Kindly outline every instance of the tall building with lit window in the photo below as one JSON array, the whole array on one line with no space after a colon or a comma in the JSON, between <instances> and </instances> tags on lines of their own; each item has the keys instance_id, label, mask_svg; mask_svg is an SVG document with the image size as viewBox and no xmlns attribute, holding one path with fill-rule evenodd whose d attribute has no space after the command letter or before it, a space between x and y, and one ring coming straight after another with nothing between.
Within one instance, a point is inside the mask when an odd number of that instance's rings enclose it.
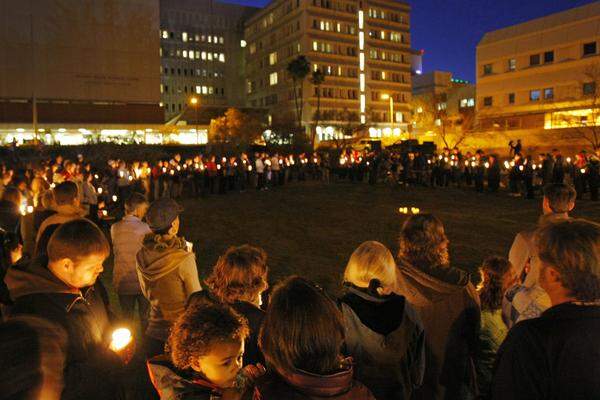
<instances>
[{"instance_id":1,"label":"tall building with lit window","mask_svg":"<svg viewBox=\"0 0 600 400\"><path fill-rule=\"evenodd\" d=\"M245 68L244 58L243 21L258 9L232 4L227 4L209 0L160 0L160 46L161 64L160 68L161 80L160 84L161 104L164 109L165 119L168 120L184 113L192 96L196 96L199 100L200 107L209 107L244 106L244 82Z\"/></svg>"},{"instance_id":2,"label":"tall building with lit window","mask_svg":"<svg viewBox=\"0 0 600 400\"><path fill-rule=\"evenodd\" d=\"M577 135L570 134L573 130L592 125L600 125L600 117L598 100L600 77L600 1L484 34L477 47L477 112L480 131L492 132L498 137L504 135L506 139L523 138L526 145L555 146L565 144L561 139L569 139L570 144Z\"/></svg>"},{"instance_id":3,"label":"tall building with lit window","mask_svg":"<svg viewBox=\"0 0 600 400\"><path fill-rule=\"evenodd\" d=\"M434 141L441 146L445 145L439 134L442 129L471 129L474 121L475 113L475 85L465 80L454 78L451 72L441 71L434 71L424 74L417 74L412 77L412 95L413 123L412 136L420 140ZM442 123L448 125L442 127Z\"/></svg>"},{"instance_id":4,"label":"tall building with lit window","mask_svg":"<svg viewBox=\"0 0 600 400\"><path fill-rule=\"evenodd\" d=\"M319 88L311 83L309 75L302 83L301 91L303 102L302 123L308 129L316 128L318 140L328 140L350 126L367 127L372 137L399 137L407 131L410 116L411 74L410 6L405 2L389 0L367 1L361 0L275 0L247 20L245 25L246 55L246 81L244 86L249 107L268 107L273 125L284 124L292 125L296 119L296 112L293 81L285 68L295 58L303 54L310 61L310 71L321 70L326 76ZM320 95L320 110L319 127L314 127L318 96Z\"/></svg>"}]
</instances>

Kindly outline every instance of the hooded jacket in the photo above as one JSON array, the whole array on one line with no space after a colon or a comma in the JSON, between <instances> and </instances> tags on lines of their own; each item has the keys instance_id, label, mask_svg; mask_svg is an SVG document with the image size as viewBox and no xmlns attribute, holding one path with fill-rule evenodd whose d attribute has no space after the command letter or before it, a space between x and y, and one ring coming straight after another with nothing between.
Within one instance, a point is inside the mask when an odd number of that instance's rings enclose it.
<instances>
[{"instance_id":1,"label":"hooded jacket","mask_svg":"<svg viewBox=\"0 0 600 400\"><path fill-rule=\"evenodd\" d=\"M319 375L300 370L290 371L281 374L274 372L269 373L262 379L258 381L254 393L253 400L276 400L280 399L291 400L318 400L322 399L335 400L376 400L367 387L353 378L353 367L349 365L338 372L330 375Z\"/></svg>"},{"instance_id":2,"label":"hooded jacket","mask_svg":"<svg viewBox=\"0 0 600 400\"><path fill-rule=\"evenodd\" d=\"M201 290L194 253L186 251L186 240L181 237L166 236L150 233L144 237L143 246L136 256L137 272L142 292L151 305L148 327L146 333L150 337L162 341L166 341L172 324L179 315L184 311L187 300L192 293Z\"/></svg>"},{"instance_id":3,"label":"hooded jacket","mask_svg":"<svg viewBox=\"0 0 600 400\"><path fill-rule=\"evenodd\" d=\"M425 374L423 385L415 393L415 398L431 400L436 399L454 399L463 398L469 393L476 393L474 361L478 339L478 332L480 321L480 310L479 299L475 288L470 281L467 273L459 269L451 267L424 267L420 269L406 263L399 264L398 289L414 307L420 316L425 332L426 358Z\"/></svg>"},{"instance_id":4,"label":"hooded jacket","mask_svg":"<svg viewBox=\"0 0 600 400\"><path fill-rule=\"evenodd\" d=\"M27 265L23 264L10 268L5 279L14 304L10 309L10 316L19 315L33 315L42 317L64 328L68 337L66 364L64 372L64 382L63 399L117 399L118 376L121 364L117 356L108 349L112 328L107 294L99 280L94 286L81 290L69 287L54 275L47 267L47 258L37 258Z\"/></svg>"},{"instance_id":5,"label":"hooded jacket","mask_svg":"<svg viewBox=\"0 0 600 400\"><path fill-rule=\"evenodd\" d=\"M148 371L153 385L158 392L161 400L211 400L220 397L221 393L219 389L205 380L200 379L192 374L184 371L177 370L170 361L168 357L164 355L160 355L151 359L147 362Z\"/></svg>"},{"instance_id":6,"label":"hooded jacket","mask_svg":"<svg viewBox=\"0 0 600 400\"><path fill-rule=\"evenodd\" d=\"M425 368L425 335L422 324L416 312L403 296L392 294L388 296L380 296L369 291L350 286L345 296L340 300L345 328L345 348L355 361L356 378L368 387L378 400L395 400L410 399L413 390L421 385Z\"/></svg>"}]
</instances>

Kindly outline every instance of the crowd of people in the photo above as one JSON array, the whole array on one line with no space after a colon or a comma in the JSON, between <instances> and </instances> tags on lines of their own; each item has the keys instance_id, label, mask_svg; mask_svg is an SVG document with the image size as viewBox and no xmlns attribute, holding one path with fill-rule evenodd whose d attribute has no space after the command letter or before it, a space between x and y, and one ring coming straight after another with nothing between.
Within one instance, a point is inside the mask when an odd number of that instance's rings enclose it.
<instances>
[{"instance_id":1,"label":"crowd of people","mask_svg":"<svg viewBox=\"0 0 600 400\"><path fill-rule=\"evenodd\" d=\"M568 216L577 202L577 191L566 182L547 182L543 190L541 216L536 227L518 232L506 257L494 256L483 260L477 277L453 265L443 222L430 213L408 216L399 233L397 255L375 240L363 242L348 257L338 298L334 298L315 283L301 276L290 276L270 288L268 254L252 244L228 248L204 281L199 276L193 246L180 233L182 208L176 200L186 188L193 196L229 190L263 189L287 183L291 179L333 179L325 170L326 156L292 157L259 155L229 159L175 159L154 165L113 161L102 171L82 161L59 160L45 167L26 169L24 175L4 170L0 209L1 249L0 399L253 399L594 399L600 395L600 348L595 334L600 327L600 224ZM394 155L363 156L345 152L338 164L381 165L393 159ZM100 278L110 253L114 254L112 287L122 311L118 315ZM431 161L431 173L443 163L463 159L459 152L447 152ZM107 208L115 218L107 231L103 218ZM344 170L358 180L360 170ZM492 160L477 152L478 163ZM241 174L227 175L230 167ZM407 155L412 162L422 155ZM137 341L132 332L143 335Z\"/></svg>"}]
</instances>

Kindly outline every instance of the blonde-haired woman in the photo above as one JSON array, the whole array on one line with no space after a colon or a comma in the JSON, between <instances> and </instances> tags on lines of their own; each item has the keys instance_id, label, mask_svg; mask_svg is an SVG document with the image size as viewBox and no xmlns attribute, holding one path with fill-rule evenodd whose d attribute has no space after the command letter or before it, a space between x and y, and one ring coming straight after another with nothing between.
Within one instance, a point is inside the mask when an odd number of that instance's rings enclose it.
<instances>
[{"instance_id":1,"label":"blonde-haired woman","mask_svg":"<svg viewBox=\"0 0 600 400\"><path fill-rule=\"evenodd\" d=\"M403 296L394 293L397 278L396 265L391 252L381 243L374 241L368 241L361 244L352 254L345 269L344 278L346 293L340 300L344 321L346 337L346 351L353 356L356 367L356 378L370 389L377 399L409 399L414 389L421 385L425 367L424 362L424 333L419 317Z\"/></svg>"},{"instance_id":2,"label":"blonde-haired woman","mask_svg":"<svg viewBox=\"0 0 600 400\"><path fill-rule=\"evenodd\" d=\"M423 385L415 394L415 399L473 398L476 392L474 362L480 316L479 298L467 272L451 266L448 251L448 242L442 222L432 214L416 214L405 221L400 234L398 259L398 289L416 309L424 324L426 343L426 369Z\"/></svg>"}]
</instances>

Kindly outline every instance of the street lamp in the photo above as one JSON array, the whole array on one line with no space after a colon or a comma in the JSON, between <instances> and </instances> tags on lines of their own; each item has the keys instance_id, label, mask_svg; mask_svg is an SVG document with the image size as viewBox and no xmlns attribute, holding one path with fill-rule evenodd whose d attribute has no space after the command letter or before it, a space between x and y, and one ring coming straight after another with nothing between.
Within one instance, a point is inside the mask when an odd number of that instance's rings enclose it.
<instances>
[{"instance_id":1,"label":"street lamp","mask_svg":"<svg viewBox=\"0 0 600 400\"><path fill-rule=\"evenodd\" d=\"M199 120L199 100L196 96L192 96L190 99L190 104L195 108L196 112L196 128L197 140L197 144L199 144L199 132L198 128Z\"/></svg>"},{"instance_id":2,"label":"street lamp","mask_svg":"<svg viewBox=\"0 0 600 400\"><path fill-rule=\"evenodd\" d=\"M387 100L389 99L390 124L393 131L394 117L394 111L393 98L391 95L387 94L382 94L381 97L382 100Z\"/></svg>"}]
</instances>

